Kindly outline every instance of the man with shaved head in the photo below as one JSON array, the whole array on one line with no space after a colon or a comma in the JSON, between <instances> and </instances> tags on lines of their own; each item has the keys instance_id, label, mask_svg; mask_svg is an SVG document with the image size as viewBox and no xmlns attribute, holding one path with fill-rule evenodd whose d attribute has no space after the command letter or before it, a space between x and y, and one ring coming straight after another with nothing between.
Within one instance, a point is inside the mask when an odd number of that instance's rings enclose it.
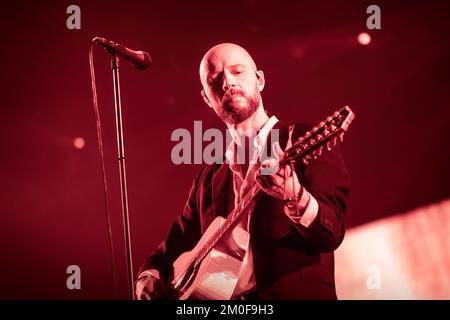
<instances>
[{"instance_id":1,"label":"man with shaved head","mask_svg":"<svg viewBox=\"0 0 450 320\"><path fill-rule=\"evenodd\" d=\"M283 151L312 127L302 123L288 125L267 114L261 95L265 85L265 76L245 49L233 43L222 43L209 49L201 61L199 73L202 86L201 94L205 102L226 125L233 139L224 156L225 161L204 166L194 180L183 212L173 224L167 237L147 259L140 269L136 283L136 294L139 299L158 299L167 297L167 287L173 276L173 263L181 254L194 248L214 219L219 216L225 217L239 205L249 190L256 184L265 192L243 215L236 228L247 231L247 241L240 241L239 257L242 261L230 299L336 299L334 275L334 251L342 242L345 231L343 217L349 192L349 178L339 148L325 154L307 166L300 161L293 166L279 166L277 160L283 157ZM262 158L263 151L272 150L272 157ZM245 151L244 157L240 157L241 150ZM227 236L236 237L234 232ZM227 263L223 262L225 270Z\"/></svg>"},{"instance_id":2,"label":"man with shaved head","mask_svg":"<svg viewBox=\"0 0 450 320\"><path fill-rule=\"evenodd\" d=\"M203 87L202 94L205 101L230 128L250 129L260 127L268 118L264 111L260 93L263 89L265 84L264 73L256 68L256 65L252 58L246 50L241 47L234 44L224 43L211 48L204 56L200 65L200 79Z\"/></svg>"}]
</instances>

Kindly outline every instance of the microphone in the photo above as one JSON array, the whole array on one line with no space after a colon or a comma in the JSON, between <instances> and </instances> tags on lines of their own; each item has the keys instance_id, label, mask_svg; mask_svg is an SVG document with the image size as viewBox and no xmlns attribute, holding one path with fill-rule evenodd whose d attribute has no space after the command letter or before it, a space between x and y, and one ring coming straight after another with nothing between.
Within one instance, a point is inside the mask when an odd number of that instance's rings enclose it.
<instances>
[{"instance_id":1,"label":"microphone","mask_svg":"<svg viewBox=\"0 0 450 320\"><path fill-rule=\"evenodd\" d=\"M97 44L103 47L107 52L111 54L120 56L132 63L136 69L140 70L144 70L149 67L152 62L152 60L150 56L147 52L143 51L138 51L132 50L124 46L119 44L112 41L108 41L107 39L99 37L95 37L92 41Z\"/></svg>"}]
</instances>

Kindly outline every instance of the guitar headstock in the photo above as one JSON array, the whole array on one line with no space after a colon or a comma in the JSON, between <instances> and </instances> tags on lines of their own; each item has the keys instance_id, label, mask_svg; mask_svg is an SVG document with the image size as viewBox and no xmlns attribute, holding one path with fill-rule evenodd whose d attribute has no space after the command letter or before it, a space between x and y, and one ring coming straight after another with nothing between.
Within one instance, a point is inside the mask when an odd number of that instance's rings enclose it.
<instances>
[{"instance_id":1,"label":"guitar headstock","mask_svg":"<svg viewBox=\"0 0 450 320\"><path fill-rule=\"evenodd\" d=\"M352 110L347 105L345 107L329 116L323 121L308 131L293 144L292 147L286 150L284 155L283 162L289 162L300 158L307 166L310 160L315 159L321 155L325 148L329 151L336 145L339 139L342 141L346 132L355 116Z\"/></svg>"}]
</instances>

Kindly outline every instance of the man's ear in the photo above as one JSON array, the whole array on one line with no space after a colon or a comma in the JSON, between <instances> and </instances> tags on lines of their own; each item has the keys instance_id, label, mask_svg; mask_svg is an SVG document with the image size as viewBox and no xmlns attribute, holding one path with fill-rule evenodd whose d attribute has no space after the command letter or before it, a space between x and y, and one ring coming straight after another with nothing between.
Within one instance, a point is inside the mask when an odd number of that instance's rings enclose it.
<instances>
[{"instance_id":1,"label":"man's ear","mask_svg":"<svg viewBox=\"0 0 450 320\"><path fill-rule=\"evenodd\" d=\"M201 91L201 94L204 101L208 106L212 108L210 101L205 92L203 88Z\"/></svg>"},{"instance_id":2,"label":"man's ear","mask_svg":"<svg viewBox=\"0 0 450 320\"><path fill-rule=\"evenodd\" d=\"M258 70L257 72L256 70L257 81L257 85L260 92L263 91L265 85L265 81L264 72L262 70Z\"/></svg>"}]
</instances>

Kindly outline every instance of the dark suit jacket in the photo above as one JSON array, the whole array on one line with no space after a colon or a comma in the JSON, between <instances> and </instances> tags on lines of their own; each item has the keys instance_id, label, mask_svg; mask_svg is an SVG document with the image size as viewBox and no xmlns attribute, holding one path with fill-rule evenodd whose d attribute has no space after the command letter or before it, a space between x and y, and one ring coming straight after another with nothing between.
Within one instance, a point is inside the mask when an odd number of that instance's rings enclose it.
<instances>
[{"instance_id":1,"label":"dark suit jacket","mask_svg":"<svg viewBox=\"0 0 450 320\"><path fill-rule=\"evenodd\" d=\"M296 165L296 171L302 184L315 198L319 204L318 216L308 228L293 223L284 213L282 201L265 194L259 200L254 210L250 230L255 276L260 299L336 299L334 275L334 257L333 252L342 242L345 230L343 217L349 192L349 177L338 146L323 155L306 166L299 160ZM232 174L227 163L205 166L196 177L190 190L188 199L183 212L173 224L166 238L148 258L142 266L139 272L152 268L159 270L164 280L170 277L172 264L180 254L193 248L209 225L218 215L226 217L230 209L230 187ZM285 146L288 138L288 126L279 123L274 127L280 129L280 146ZM296 124L293 136L293 141L304 134L310 127L304 124Z\"/></svg>"}]
</instances>

